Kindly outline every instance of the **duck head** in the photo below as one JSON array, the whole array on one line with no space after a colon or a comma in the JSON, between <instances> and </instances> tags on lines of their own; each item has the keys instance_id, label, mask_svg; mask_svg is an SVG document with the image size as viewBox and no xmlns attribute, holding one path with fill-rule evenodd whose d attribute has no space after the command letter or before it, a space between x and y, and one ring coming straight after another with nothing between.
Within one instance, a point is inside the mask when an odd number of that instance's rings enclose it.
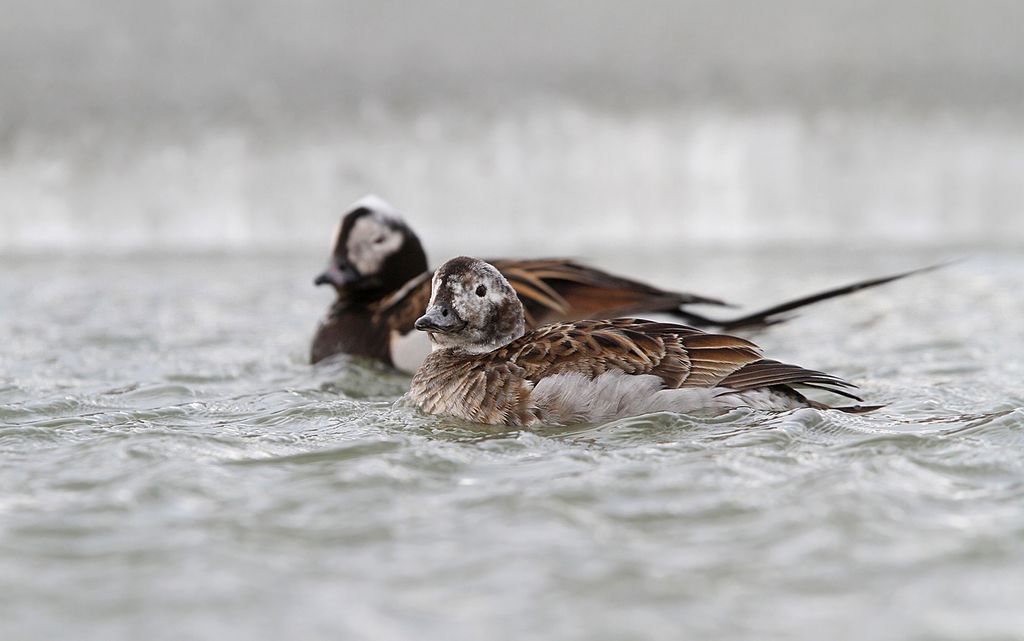
<instances>
[{"instance_id":1,"label":"duck head","mask_svg":"<svg viewBox=\"0 0 1024 641\"><path fill-rule=\"evenodd\" d=\"M313 280L316 285L330 284L334 287L340 298L372 301L383 297L397 290L408 281L427 270L427 262L425 253L419 239L403 220L397 210L379 197L369 195L355 202L343 216L333 234L331 256L325 270Z\"/></svg>"},{"instance_id":2,"label":"duck head","mask_svg":"<svg viewBox=\"0 0 1024 641\"><path fill-rule=\"evenodd\" d=\"M523 307L515 291L501 273L491 265L475 258L459 257L448 261L435 271L432 281L431 299L426 313L415 322L416 329L428 332L434 349L455 348L472 353L484 353L505 345L523 335L525 326Z\"/></svg>"}]
</instances>

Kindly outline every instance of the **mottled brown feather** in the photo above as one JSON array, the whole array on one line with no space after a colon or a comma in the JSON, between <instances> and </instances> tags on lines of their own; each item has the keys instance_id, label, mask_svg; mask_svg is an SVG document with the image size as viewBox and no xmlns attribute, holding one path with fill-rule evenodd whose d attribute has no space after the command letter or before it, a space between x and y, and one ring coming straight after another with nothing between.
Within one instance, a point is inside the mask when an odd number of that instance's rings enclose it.
<instances>
[{"instance_id":1,"label":"mottled brown feather","mask_svg":"<svg viewBox=\"0 0 1024 641\"><path fill-rule=\"evenodd\" d=\"M666 330L669 325L631 319L618 319L610 321L582 321L549 325L534 331L488 355L494 362L511 361L523 368L527 379L534 383L545 377L573 372L592 378L614 369L630 374L652 374L661 378L666 387L680 387L690 374L691 361L678 334Z\"/></svg>"},{"instance_id":2,"label":"mottled brown feather","mask_svg":"<svg viewBox=\"0 0 1024 641\"><path fill-rule=\"evenodd\" d=\"M444 350L432 354L413 380L413 393L427 412L454 415L473 421L530 424L537 419L537 410L529 405L531 388L546 377L577 373L591 380L614 369L631 375L649 374L661 378L664 388L701 387L726 387L730 393L769 388L806 400L789 386L803 386L821 389L857 400L861 400L847 390L855 386L829 374L763 358L759 348L744 339L730 336L706 334L692 327L632 319L551 324L529 332L502 348L476 356ZM813 407L827 407L807 401Z\"/></svg>"},{"instance_id":3,"label":"mottled brown feather","mask_svg":"<svg viewBox=\"0 0 1024 641\"><path fill-rule=\"evenodd\" d=\"M499 363L489 362L485 359L460 357L447 351L433 353L413 379L412 392L422 408L429 413L453 415L474 422L494 424L529 424L535 421L534 409L529 404L532 385L526 379L522 368L513 363Z\"/></svg>"},{"instance_id":4,"label":"mottled brown feather","mask_svg":"<svg viewBox=\"0 0 1024 641\"><path fill-rule=\"evenodd\" d=\"M761 349L747 340L729 335L709 334L690 326L622 318L612 321L585 321L556 323L542 327L496 351L460 362L456 368L463 380L451 381L452 370L440 372L428 387L447 390L429 401L442 413L451 413L454 407L470 408L464 418L475 421L529 424L537 411L528 405L531 387L546 376L577 373L591 379L611 370L659 376L666 388L693 387L726 387L737 392L763 388L776 388L802 398L790 385L821 389L860 401L849 389L855 386L828 374L762 358ZM503 272L523 303L528 328L544 320L602 315L618 310L628 313L670 308L689 302L720 302L674 295L562 260L505 261L492 263ZM430 297L430 273L425 273L382 302L376 314L394 331L409 332L426 307Z\"/></svg>"}]
</instances>

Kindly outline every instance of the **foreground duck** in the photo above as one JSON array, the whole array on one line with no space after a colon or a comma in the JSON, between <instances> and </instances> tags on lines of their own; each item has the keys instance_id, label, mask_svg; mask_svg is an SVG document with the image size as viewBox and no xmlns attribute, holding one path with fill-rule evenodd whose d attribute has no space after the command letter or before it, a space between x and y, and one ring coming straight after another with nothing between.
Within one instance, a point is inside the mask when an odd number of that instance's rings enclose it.
<instances>
[{"instance_id":1,"label":"foreground duck","mask_svg":"<svg viewBox=\"0 0 1024 641\"><path fill-rule=\"evenodd\" d=\"M601 421L659 411L691 412L742 407L782 411L803 407L830 408L803 396L796 387L822 389L858 401L851 384L832 375L764 358L756 345L742 338L706 333L693 327L634 319L590 320L553 324L526 333L523 305L509 281L493 266L478 259L461 257L446 262L433 274L431 295L426 313L415 321L415 327L429 335L433 350L413 377L409 398L424 411L474 422L515 426L556 425ZM860 413L877 407L853 406L834 409Z\"/></svg>"},{"instance_id":2,"label":"foreground duck","mask_svg":"<svg viewBox=\"0 0 1024 641\"><path fill-rule=\"evenodd\" d=\"M341 220L333 236L331 256L326 270L315 279L316 285L331 284L338 295L312 340L310 359L313 363L340 353L372 358L413 373L431 349L423 334L414 331L414 322L422 314L430 295L430 277L426 255L420 240L394 208L380 198L369 196L356 202ZM527 328L557 321L664 313L692 325L729 331L768 325L787 319L784 314L806 305L896 280L920 270L859 282L794 300L762 311L729 320L714 320L691 311L689 305L726 305L718 299L681 292L667 291L563 259L492 260L516 291L523 306Z\"/></svg>"}]
</instances>

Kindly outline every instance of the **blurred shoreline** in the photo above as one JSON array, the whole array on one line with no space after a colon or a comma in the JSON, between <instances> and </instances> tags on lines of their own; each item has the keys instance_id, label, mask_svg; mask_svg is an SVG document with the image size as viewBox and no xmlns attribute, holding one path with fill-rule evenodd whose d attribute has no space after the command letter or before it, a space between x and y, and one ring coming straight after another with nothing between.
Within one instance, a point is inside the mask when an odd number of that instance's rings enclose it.
<instances>
[{"instance_id":1,"label":"blurred shoreline","mask_svg":"<svg viewBox=\"0 0 1024 641\"><path fill-rule=\"evenodd\" d=\"M352 201L371 191L396 204L431 248L476 247L481 254L511 253L556 254L603 253L618 246L841 244L845 245L1011 247L1024 242L1024 128L1009 120L824 112L805 117L789 112L744 113L692 108L615 114L577 103L551 101L516 111L480 115L457 107L405 116L375 109L325 127L314 123L279 131L238 127L207 129L189 136L115 134L105 131L84 131L57 141L26 136L0 152L0 249L3 253L177 251L323 251L338 217Z\"/></svg>"},{"instance_id":2,"label":"blurred shoreline","mask_svg":"<svg viewBox=\"0 0 1024 641\"><path fill-rule=\"evenodd\" d=\"M0 253L36 253L324 251L330 231L349 203L371 191L396 204L437 255L471 246L479 253L596 254L622 247L842 245L1012 247L1024 244L1024 42L1019 36L1024 5L1003 0L967 4L953 0L782 0L778 2L689 0L464 2L184 0L170 4L146 0L0 0L6 19L0 27Z\"/></svg>"}]
</instances>

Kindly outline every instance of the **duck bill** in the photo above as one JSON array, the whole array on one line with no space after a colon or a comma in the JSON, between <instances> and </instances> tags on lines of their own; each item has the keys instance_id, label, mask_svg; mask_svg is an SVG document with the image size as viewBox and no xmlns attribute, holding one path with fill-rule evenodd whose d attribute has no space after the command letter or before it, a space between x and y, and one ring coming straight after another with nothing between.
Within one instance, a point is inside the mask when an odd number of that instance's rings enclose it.
<instances>
[{"instance_id":1,"label":"duck bill","mask_svg":"<svg viewBox=\"0 0 1024 641\"><path fill-rule=\"evenodd\" d=\"M434 305L429 308L424 315L419 318L415 323L415 329L432 333L441 333L448 334L457 332L464 328L467 323L460 318L449 306L443 305Z\"/></svg>"},{"instance_id":2,"label":"duck bill","mask_svg":"<svg viewBox=\"0 0 1024 641\"><path fill-rule=\"evenodd\" d=\"M314 284L317 286L329 284L339 289L352 284L360 280L361 276L351 265L345 265L340 267L333 261L328 264L325 270L314 279Z\"/></svg>"}]
</instances>

